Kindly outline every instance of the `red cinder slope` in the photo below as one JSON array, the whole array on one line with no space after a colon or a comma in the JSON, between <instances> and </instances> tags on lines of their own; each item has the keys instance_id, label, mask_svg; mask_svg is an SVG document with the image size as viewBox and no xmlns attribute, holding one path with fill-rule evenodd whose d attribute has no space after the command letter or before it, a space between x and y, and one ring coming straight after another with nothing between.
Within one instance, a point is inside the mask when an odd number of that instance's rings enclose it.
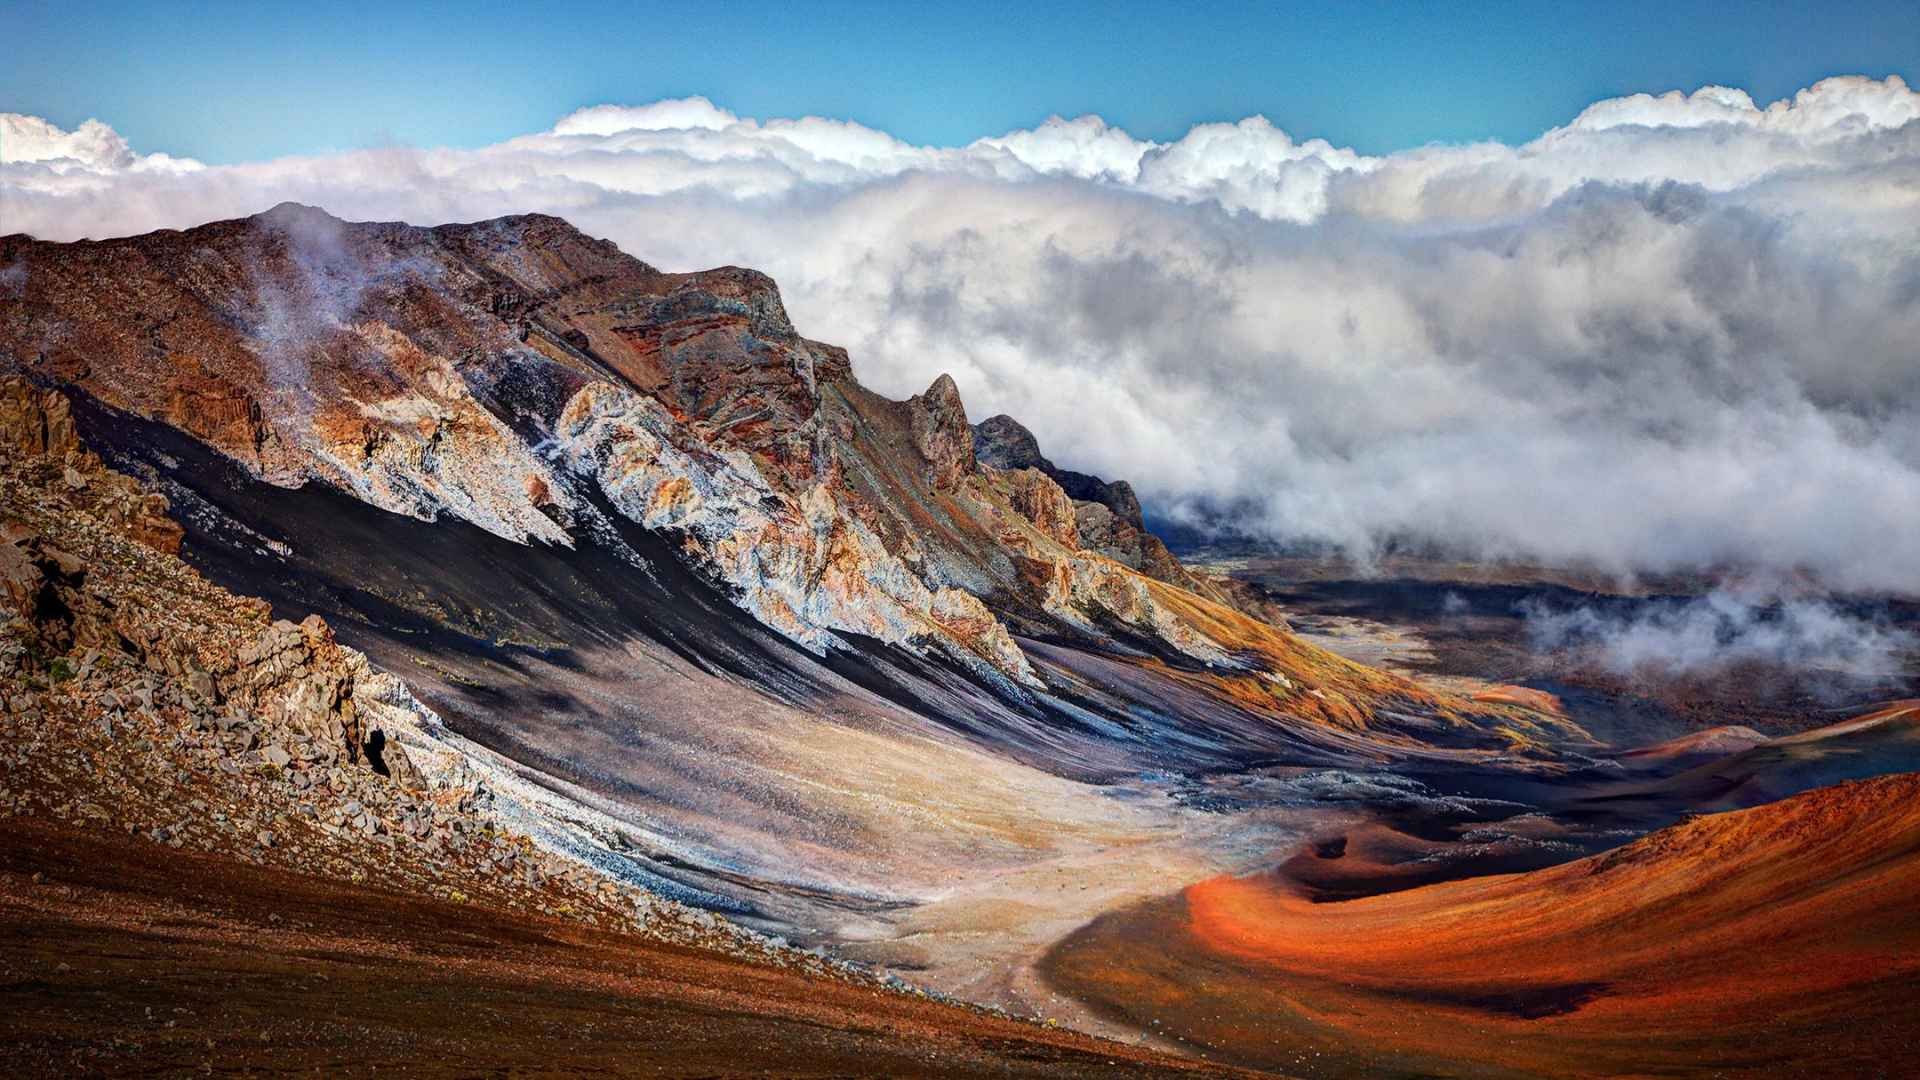
<instances>
[{"instance_id":1,"label":"red cinder slope","mask_svg":"<svg viewBox=\"0 0 1920 1080\"><path fill-rule=\"evenodd\" d=\"M1056 983L1113 1011L1164 1020L1163 1029L1254 1062L1320 1075L1606 1076L1643 1075L1783 1076L1897 1075L1920 1034L1920 790L1920 774L1903 774L1820 789L1760 808L1696 818L1600 856L1533 873L1460 881L1340 903L1316 903L1285 877L1221 878L1193 886L1179 896L1092 924L1049 958ZM1160 958L1139 958L1148 941L1167 943Z\"/></svg>"}]
</instances>

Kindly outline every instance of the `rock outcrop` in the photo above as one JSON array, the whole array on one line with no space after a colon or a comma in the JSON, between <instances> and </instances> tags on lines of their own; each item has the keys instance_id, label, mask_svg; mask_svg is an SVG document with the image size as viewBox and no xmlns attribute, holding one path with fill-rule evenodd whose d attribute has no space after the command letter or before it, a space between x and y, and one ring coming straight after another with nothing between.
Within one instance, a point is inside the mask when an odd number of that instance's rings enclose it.
<instances>
[{"instance_id":1,"label":"rock outcrop","mask_svg":"<svg viewBox=\"0 0 1920 1080\"><path fill-rule=\"evenodd\" d=\"M974 427L976 454L980 465L1014 472L1033 471L1051 480L1070 499L1072 540L1063 539L1070 534L1051 516L1045 529L1071 547L1098 553L1148 577L1184 588L1283 628L1287 625L1284 612L1253 584L1197 573L1184 565L1145 525L1142 508L1130 484L1123 480L1110 482L1092 475L1059 468L1043 454L1033 433L1011 417L1003 414L988 418ZM1052 515L1052 508L1030 500L1020 504L1041 514Z\"/></svg>"},{"instance_id":2,"label":"rock outcrop","mask_svg":"<svg viewBox=\"0 0 1920 1080\"><path fill-rule=\"evenodd\" d=\"M680 535L686 556L710 575L739 589L740 603L769 626L818 651L833 644L834 630L931 648L991 679L1039 685L1028 664L1001 624L978 600L958 590L933 588L896 557L873 530L842 507L832 487L814 484L793 495L768 478L751 455L712 455L655 400L605 382L586 386L569 401L556 428L557 443L629 519Z\"/></svg>"},{"instance_id":3,"label":"rock outcrop","mask_svg":"<svg viewBox=\"0 0 1920 1080\"><path fill-rule=\"evenodd\" d=\"M1037 440L1030 431L1012 417L1001 414L985 419L974 427L976 451L980 463L1004 469L1036 468L1053 479L1077 502L1092 502L1105 506L1122 522L1142 532L1145 528L1141 506L1130 484L1124 480L1109 482L1092 475L1059 468L1041 453Z\"/></svg>"},{"instance_id":4,"label":"rock outcrop","mask_svg":"<svg viewBox=\"0 0 1920 1080\"><path fill-rule=\"evenodd\" d=\"M326 623L315 615L298 625L284 620L269 622L265 603L236 599L219 617L226 633L212 634L199 625L199 613L169 600L165 576L142 582L138 560L97 565L28 523L16 522L0 527L0 587L15 618L8 628L27 659L64 657L78 652L90 657L117 656L133 667L179 681L197 707L237 717L267 715L297 731L345 766L365 768L414 789L424 782L403 748L361 703L392 696L391 680L375 674L360 653L339 645ZM182 530L168 518L166 498L145 492L136 480L107 469L76 437L69 402L57 391L41 391L19 377L0 378L0 445L12 480L45 506L171 557L179 550Z\"/></svg>"},{"instance_id":5,"label":"rock outcrop","mask_svg":"<svg viewBox=\"0 0 1920 1080\"><path fill-rule=\"evenodd\" d=\"M956 384L949 375L941 374L925 393L909 399L915 445L927 465L926 480L935 491L950 491L975 469L974 439Z\"/></svg>"},{"instance_id":6,"label":"rock outcrop","mask_svg":"<svg viewBox=\"0 0 1920 1080\"><path fill-rule=\"evenodd\" d=\"M133 538L166 554L178 553L183 535L183 529L167 515L168 501L162 496L145 491L135 481L105 469L100 459L80 444L68 399L56 391L42 390L17 377L0 379L0 450L22 461L26 467L43 475L50 490L123 528Z\"/></svg>"},{"instance_id":7,"label":"rock outcrop","mask_svg":"<svg viewBox=\"0 0 1920 1080\"><path fill-rule=\"evenodd\" d=\"M1074 503L1053 479L1037 468L1023 468L1006 473L1014 507L1029 519L1038 530L1070 550L1078 550L1082 546Z\"/></svg>"}]
</instances>

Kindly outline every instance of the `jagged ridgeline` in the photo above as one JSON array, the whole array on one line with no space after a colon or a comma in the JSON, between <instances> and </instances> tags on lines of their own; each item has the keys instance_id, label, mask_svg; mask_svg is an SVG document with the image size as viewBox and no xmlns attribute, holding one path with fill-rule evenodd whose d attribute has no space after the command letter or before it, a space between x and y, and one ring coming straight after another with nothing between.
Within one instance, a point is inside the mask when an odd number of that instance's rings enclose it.
<instances>
[{"instance_id":1,"label":"jagged ridgeline","mask_svg":"<svg viewBox=\"0 0 1920 1080\"><path fill-rule=\"evenodd\" d=\"M1011 418L970 426L957 386L945 376L904 402L862 388L844 350L799 336L770 278L741 268L666 274L549 216L436 227L347 223L292 203L251 218L110 241L52 244L17 235L0 240L0 261L25 275L0 301L0 364L71 396L81 438L110 462L170 498L189 562L237 593L265 597L286 620L321 614L342 640L401 678L451 726L606 818L596 828L606 844L646 854L651 871L714 901L728 876L773 873L818 885L855 876L899 822L854 793L951 773L983 786L981 760L1079 782L1276 759L1334 764L1413 757L1481 758L1526 753L1579 733L1553 714L1455 699L1305 645L1246 588L1188 571L1145 527L1131 487L1056 468Z\"/></svg>"}]
</instances>

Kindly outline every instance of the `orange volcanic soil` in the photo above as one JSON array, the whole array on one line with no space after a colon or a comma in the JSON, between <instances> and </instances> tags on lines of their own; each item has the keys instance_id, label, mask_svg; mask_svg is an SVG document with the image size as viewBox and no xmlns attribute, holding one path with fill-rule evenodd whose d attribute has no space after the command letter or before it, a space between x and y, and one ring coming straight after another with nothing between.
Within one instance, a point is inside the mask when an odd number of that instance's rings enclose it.
<instances>
[{"instance_id":1,"label":"orange volcanic soil","mask_svg":"<svg viewBox=\"0 0 1920 1080\"><path fill-rule=\"evenodd\" d=\"M1290 874L1213 879L1171 898L1096 921L1053 952L1045 968L1055 984L1103 1010L1245 1061L1314 1076L1664 1076L1909 1075L1920 1046L1920 774L1904 774L1816 790L1756 809L1696 818L1605 854L1531 873L1456 881L1344 902L1320 903Z\"/></svg>"},{"instance_id":2,"label":"orange volcanic soil","mask_svg":"<svg viewBox=\"0 0 1920 1080\"><path fill-rule=\"evenodd\" d=\"M1557 696L1542 690L1512 685L1498 685L1473 693L1469 700L1481 703L1515 705L1538 712L1554 715L1565 715L1564 705Z\"/></svg>"}]
</instances>

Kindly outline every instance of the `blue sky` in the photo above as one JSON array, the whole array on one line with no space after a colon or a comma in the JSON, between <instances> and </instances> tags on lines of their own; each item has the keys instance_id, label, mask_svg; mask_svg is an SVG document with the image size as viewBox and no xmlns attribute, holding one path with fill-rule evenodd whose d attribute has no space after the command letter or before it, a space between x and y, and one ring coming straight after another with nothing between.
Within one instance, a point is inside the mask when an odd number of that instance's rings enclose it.
<instances>
[{"instance_id":1,"label":"blue sky","mask_svg":"<svg viewBox=\"0 0 1920 1080\"><path fill-rule=\"evenodd\" d=\"M1147 3L1112 6L981 1L930 12L892 4L548 5L467 0L457 4L289 4L49 3L13 0L0 16L8 61L0 67L0 110L40 115L66 127L96 116L123 132L136 148L222 162L388 144L473 146L544 128L574 107L702 94L745 116L820 115L857 120L917 143L953 144L1034 124L1048 115L1094 112L1140 136L1173 139L1194 123L1263 113L1288 131L1375 153L1436 141L1525 140L1605 96L1721 83L1746 88L1763 104L1832 73L1920 75L1920 5L1908 0L1843 5L1746 3L1503 4Z\"/></svg>"}]
</instances>

